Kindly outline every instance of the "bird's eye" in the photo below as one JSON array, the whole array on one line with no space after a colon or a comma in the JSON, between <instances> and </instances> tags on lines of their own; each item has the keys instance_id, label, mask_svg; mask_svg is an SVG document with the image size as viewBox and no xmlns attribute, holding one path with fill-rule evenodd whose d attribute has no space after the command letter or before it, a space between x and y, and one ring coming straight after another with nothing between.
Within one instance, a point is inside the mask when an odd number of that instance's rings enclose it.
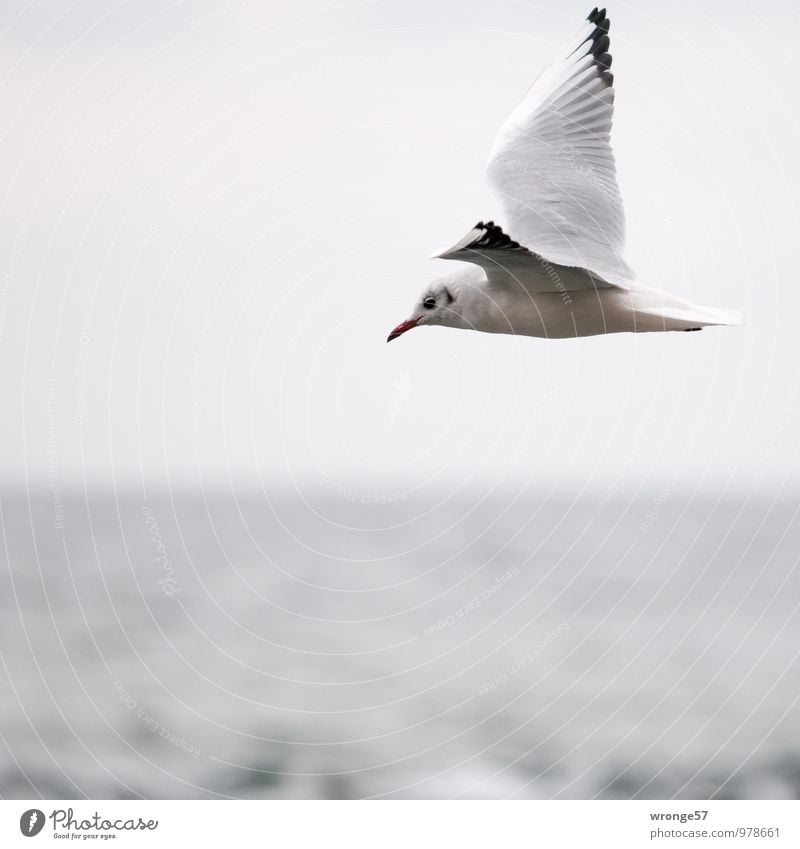
<instances>
[{"instance_id":1,"label":"bird's eye","mask_svg":"<svg viewBox=\"0 0 800 849\"><path fill-rule=\"evenodd\" d=\"M431 295L426 297L423 301L423 306L427 309L431 309L435 307L436 301L435 297Z\"/></svg>"}]
</instances>

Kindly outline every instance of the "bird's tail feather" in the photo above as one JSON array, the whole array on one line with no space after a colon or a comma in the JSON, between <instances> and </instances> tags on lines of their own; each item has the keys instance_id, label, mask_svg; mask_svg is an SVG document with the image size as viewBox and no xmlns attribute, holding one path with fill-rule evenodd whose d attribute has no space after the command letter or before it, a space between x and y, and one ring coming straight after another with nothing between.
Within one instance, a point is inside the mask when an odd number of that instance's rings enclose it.
<instances>
[{"instance_id":1,"label":"bird's tail feather","mask_svg":"<svg viewBox=\"0 0 800 849\"><path fill-rule=\"evenodd\" d=\"M724 325L738 325L742 323L742 314L736 310L700 307L679 308L673 307L653 307L635 309L636 313L651 319L663 320L667 329L685 329Z\"/></svg>"}]
</instances>

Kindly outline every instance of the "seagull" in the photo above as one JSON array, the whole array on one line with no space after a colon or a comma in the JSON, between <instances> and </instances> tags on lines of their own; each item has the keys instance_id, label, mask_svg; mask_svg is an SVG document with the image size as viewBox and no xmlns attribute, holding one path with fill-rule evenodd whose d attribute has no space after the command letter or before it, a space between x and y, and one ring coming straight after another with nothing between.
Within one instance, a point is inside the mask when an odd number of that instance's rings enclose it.
<instances>
[{"instance_id":1,"label":"seagull","mask_svg":"<svg viewBox=\"0 0 800 849\"><path fill-rule=\"evenodd\" d=\"M461 241L433 258L459 261L459 270L434 281L424 290L410 318L398 325L387 338L390 342L415 327L438 325L487 332L550 338L564 338L623 332L694 331L710 325L734 325L742 321L735 311L698 306L669 293L633 283L635 275L623 257L625 220L610 140L615 92L610 53L609 20L604 9L594 9L572 43L546 68L500 130L488 160L486 176L507 221L508 233L492 221L477 223Z\"/></svg>"}]
</instances>

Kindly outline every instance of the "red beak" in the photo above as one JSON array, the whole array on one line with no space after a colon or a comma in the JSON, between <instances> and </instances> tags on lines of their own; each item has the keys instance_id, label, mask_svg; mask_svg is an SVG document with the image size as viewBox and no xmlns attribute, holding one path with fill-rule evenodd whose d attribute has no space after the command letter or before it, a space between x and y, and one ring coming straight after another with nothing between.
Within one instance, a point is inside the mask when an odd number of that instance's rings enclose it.
<instances>
[{"instance_id":1,"label":"red beak","mask_svg":"<svg viewBox=\"0 0 800 849\"><path fill-rule=\"evenodd\" d=\"M414 318L403 322L396 327L390 334L387 339L387 343L395 339L407 331L417 326L420 319L418 318Z\"/></svg>"}]
</instances>

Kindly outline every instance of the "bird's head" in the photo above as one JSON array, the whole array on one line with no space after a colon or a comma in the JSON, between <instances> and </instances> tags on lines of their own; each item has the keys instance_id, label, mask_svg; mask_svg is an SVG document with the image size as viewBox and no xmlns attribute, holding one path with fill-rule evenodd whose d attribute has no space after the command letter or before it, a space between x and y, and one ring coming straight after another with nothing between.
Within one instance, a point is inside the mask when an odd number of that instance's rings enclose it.
<instances>
[{"instance_id":1,"label":"bird's head","mask_svg":"<svg viewBox=\"0 0 800 849\"><path fill-rule=\"evenodd\" d=\"M461 286L451 277L437 280L430 284L423 292L414 308L411 317L399 324L389 335L387 341L392 341L407 331L415 327L426 325L441 325L455 327L465 327L466 325L461 315L459 298Z\"/></svg>"}]
</instances>

